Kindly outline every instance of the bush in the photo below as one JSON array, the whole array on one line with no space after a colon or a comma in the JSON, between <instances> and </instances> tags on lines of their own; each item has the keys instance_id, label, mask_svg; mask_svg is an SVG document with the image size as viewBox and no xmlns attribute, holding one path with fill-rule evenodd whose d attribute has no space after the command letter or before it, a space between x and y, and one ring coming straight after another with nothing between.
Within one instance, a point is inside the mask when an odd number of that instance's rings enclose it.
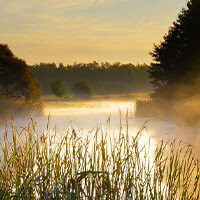
<instances>
[{"instance_id":1,"label":"bush","mask_svg":"<svg viewBox=\"0 0 200 200\"><path fill-rule=\"evenodd\" d=\"M61 98L62 97L65 95L66 91L62 84L60 80L58 80L54 81L51 85L51 90L54 95Z\"/></svg>"},{"instance_id":2,"label":"bush","mask_svg":"<svg viewBox=\"0 0 200 200\"><path fill-rule=\"evenodd\" d=\"M92 88L87 82L83 81L79 81L75 83L74 83L71 90L72 90L72 91L75 95L76 97L81 98L87 99L92 97Z\"/></svg>"}]
</instances>

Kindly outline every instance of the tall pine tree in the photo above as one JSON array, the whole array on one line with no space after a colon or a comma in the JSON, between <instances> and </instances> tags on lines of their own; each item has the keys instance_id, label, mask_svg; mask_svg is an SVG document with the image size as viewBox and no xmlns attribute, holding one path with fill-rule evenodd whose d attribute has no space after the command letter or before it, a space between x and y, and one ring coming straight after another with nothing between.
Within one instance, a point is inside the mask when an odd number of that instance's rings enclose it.
<instances>
[{"instance_id":1,"label":"tall pine tree","mask_svg":"<svg viewBox=\"0 0 200 200\"><path fill-rule=\"evenodd\" d=\"M189 0L186 8L181 11L177 19L169 29L168 33L164 36L164 40L159 45L155 45L153 52L151 52L154 61L151 65L149 72L154 88L155 94L154 92L155 97L159 98L163 98L172 99L177 98L180 91L185 94L180 96L181 98L185 97L185 98L200 92L200 0Z\"/></svg>"}]
</instances>

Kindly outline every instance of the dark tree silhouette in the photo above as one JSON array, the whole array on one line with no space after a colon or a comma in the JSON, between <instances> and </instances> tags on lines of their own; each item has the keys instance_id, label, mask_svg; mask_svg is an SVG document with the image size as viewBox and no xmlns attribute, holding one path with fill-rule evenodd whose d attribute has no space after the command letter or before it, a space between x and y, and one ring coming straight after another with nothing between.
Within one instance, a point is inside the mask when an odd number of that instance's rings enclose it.
<instances>
[{"instance_id":1,"label":"dark tree silhouette","mask_svg":"<svg viewBox=\"0 0 200 200\"><path fill-rule=\"evenodd\" d=\"M114 63L115 64L104 63L100 63L95 62L89 63L75 63L71 65L64 66L61 62L58 67L53 63L41 63L37 65L30 67L30 71L34 74L35 79L40 82L43 94L50 94L51 92L50 86L53 80L61 80L64 87L70 92L73 83L82 80L88 82L92 86L94 94L98 94L102 95L107 94L133 93L152 92L152 86L149 79L147 70L149 66L145 64L139 65Z\"/></svg>"},{"instance_id":2,"label":"dark tree silhouette","mask_svg":"<svg viewBox=\"0 0 200 200\"><path fill-rule=\"evenodd\" d=\"M64 96L66 91L62 84L60 80L55 80L51 85L51 90L53 94L61 98L62 97Z\"/></svg>"},{"instance_id":3,"label":"dark tree silhouette","mask_svg":"<svg viewBox=\"0 0 200 200\"><path fill-rule=\"evenodd\" d=\"M14 55L8 46L8 45L4 44L0 44L0 81L1 95L4 96L9 97L22 98L26 100L30 100L34 101L40 99L41 92L40 89L40 84L36 81L34 80L33 76L29 71L29 70L28 66L24 60L20 59L15 56Z\"/></svg>"},{"instance_id":4,"label":"dark tree silhouette","mask_svg":"<svg viewBox=\"0 0 200 200\"><path fill-rule=\"evenodd\" d=\"M177 20L173 24L170 28L168 32L164 37L164 41L159 44L154 46L154 50L151 54L153 58L154 62L152 63L149 71L150 77L154 86L155 93L154 94L157 98L162 97L171 99L175 98L176 95L180 88L184 88L184 97L190 96L200 91L199 83L197 83L200 77L200 0L190 0L187 4L187 8L183 9L178 16Z\"/></svg>"},{"instance_id":5,"label":"dark tree silhouette","mask_svg":"<svg viewBox=\"0 0 200 200\"><path fill-rule=\"evenodd\" d=\"M79 81L75 83L74 83L71 90L72 90L72 91L75 95L76 97L81 98L85 98L87 99L92 97L92 89L91 87L87 82L83 81Z\"/></svg>"}]
</instances>

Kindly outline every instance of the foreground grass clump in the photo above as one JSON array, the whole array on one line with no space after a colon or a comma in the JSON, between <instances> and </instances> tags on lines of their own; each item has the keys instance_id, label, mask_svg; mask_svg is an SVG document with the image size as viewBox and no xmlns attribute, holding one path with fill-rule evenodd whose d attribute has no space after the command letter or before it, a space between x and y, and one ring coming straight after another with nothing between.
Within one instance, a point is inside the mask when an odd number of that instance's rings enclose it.
<instances>
[{"instance_id":1,"label":"foreground grass clump","mask_svg":"<svg viewBox=\"0 0 200 200\"><path fill-rule=\"evenodd\" d=\"M48 129L38 138L35 133L35 124L33 121L18 134L13 119L11 122L11 133L5 128L4 138L1 143L0 166L0 199L83 199L138 199L142 200L159 199L199 199L200 187L200 180L199 161L194 159L191 147L181 143L177 145L173 142L170 144L159 143L153 155L150 150L150 143L141 145L140 137L145 126L139 131L135 137L130 138L127 133L123 134L121 129L117 138L109 138L106 133L104 137L97 129L96 133L85 138L79 138L74 129L66 131L60 139L56 135L56 127L53 132Z\"/></svg>"}]
</instances>

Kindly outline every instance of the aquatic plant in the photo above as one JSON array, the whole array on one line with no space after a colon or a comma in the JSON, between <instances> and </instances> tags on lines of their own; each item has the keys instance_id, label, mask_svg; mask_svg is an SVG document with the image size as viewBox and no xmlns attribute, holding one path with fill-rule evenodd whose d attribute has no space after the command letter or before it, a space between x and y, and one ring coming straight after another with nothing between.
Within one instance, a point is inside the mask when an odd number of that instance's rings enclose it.
<instances>
[{"instance_id":1,"label":"aquatic plant","mask_svg":"<svg viewBox=\"0 0 200 200\"><path fill-rule=\"evenodd\" d=\"M135 136L131 138L128 133L128 122L126 131L120 128L118 137L112 138L107 133L102 134L99 129L84 138L80 138L73 128L66 131L60 139L55 126L54 130L50 130L47 124L47 130L42 132L39 137L36 133L36 124L31 118L31 122L19 132L15 127L14 119L11 119L11 128L5 127L4 136L0 144L1 148L0 161L0 199L69 199L136 199L140 200L169 199L199 199L200 187L200 179L199 161L195 159L192 151L192 147L181 142L177 144L175 141L166 143L161 140L152 156L150 149L150 141L142 146L140 143L142 131L146 128L146 124L141 128Z\"/></svg>"}]
</instances>

